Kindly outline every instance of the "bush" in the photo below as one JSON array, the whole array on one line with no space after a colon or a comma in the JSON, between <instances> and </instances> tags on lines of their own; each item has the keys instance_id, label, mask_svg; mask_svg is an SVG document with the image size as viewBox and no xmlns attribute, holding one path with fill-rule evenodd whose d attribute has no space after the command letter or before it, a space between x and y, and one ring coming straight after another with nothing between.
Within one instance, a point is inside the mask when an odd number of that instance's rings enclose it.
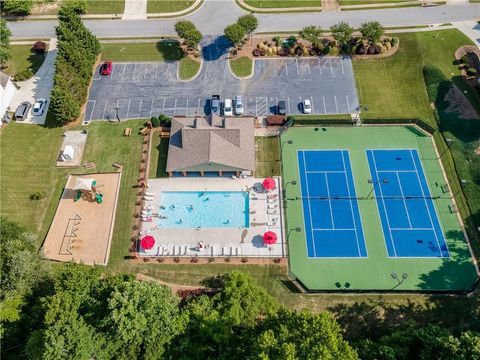
<instances>
[{"instance_id":1,"label":"bush","mask_svg":"<svg viewBox=\"0 0 480 360\"><path fill-rule=\"evenodd\" d=\"M460 61L462 64L469 65L470 60L468 56L469 55L465 55L461 57Z\"/></svg>"},{"instance_id":2,"label":"bush","mask_svg":"<svg viewBox=\"0 0 480 360\"><path fill-rule=\"evenodd\" d=\"M368 47L367 47L360 43L359 45L358 43L358 46L356 50L356 54L360 55L364 55L367 54Z\"/></svg>"},{"instance_id":3,"label":"bush","mask_svg":"<svg viewBox=\"0 0 480 360\"><path fill-rule=\"evenodd\" d=\"M0 5L1 11L8 14L18 16L26 16L30 14L33 4L33 0L1 0Z\"/></svg>"},{"instance_id":4,"label":"bush","mask_svg":"<svg viewBox=\"0 0 480 360\"><path fill-rule=\"evenodd\" d=\"M391 41L391 44L393 47L398 46L400 41L398 37L393 37Z\"/></svg>"},{"instance_id":5,"label":"bush","mask_svg":"<svg viewBox=\"0 0 480 360\"><path fill-rule=\"evenodd\" d=\"M152 127L154 127L155 128L160 126L160 121L158 117L151 117L150 121L152 125Z\"/></svg>"},{"instance_id":6,"label":"bush","mask_svg":"<svg viewBox=\"0 0 480 360\"><path fill-rule=\"evenodd\" d=\"M163 114L160 114L158 118L159 122L165 126L168 127L171 125L171 118Z\"/></svg>"},{"instance_id":7,"label":"bush","mask_svg":"<svg viewBox=\"0 0 480 360\"><path fill-rule=\"evenodd\" d=\"M28 68L14 75L14 81L21 81L26 80L30 78L34 75L32 69Z\"/></svg>"},{"instance_id":8,"label":"bush","mask_svg":"<svg viewBox=\"0 0 480 360\"><path fill-rule=\"evenodd\" d=\"M82 14L86 13L88 5L87 0L64 0L63 4L65 4L63 6L70 8L74 13L78 14Z\"/></svg>"},{"instance_id":9,"label":"bush","mask_svg":"<svg viewBox=\"0 0 480 360\"><path fill-rule=\"evenodd\" d=\"M323 51L325 55L328 55L331 51L331 47L327 45L328 46L325 46Z\"/></svg>"},{"instance_id":10,"label":"bush","mask_svg":"<svg viewBox=\"0 0 480 360\"><path fill-rule=\"evenodd\" d=\"M42 191L37 191L31 194L29 198L33 201L36 201L44 199L47 195L46 191Z\"/></svg>"},{"instance_id":11,"label":"bush","mask_svg":"<svg viewBox=\"0 0 480 360\"><path fill-rule=\"evenodd\" d=\"M275 43L277 47L281 45L282 41L281 42L281 38L280 36L276 36L271 39L275 42Z\"/></svg>"},{"instance_id":12,"label":"bush","mask_svg":"<svg viewBox=\"0 0 480 360\"><path fill-rule=\"evenodd\" d=\"M380 54L381 52L381 46L380 46L376 44L369 46L368 50L368 54L373 55Z\"/></svg>"},{"instance_id":13,"label":"bush","mask_svg":"<svg viewBox=\"0 0 480 360\"><path fill-rule=\"evenodd\" d=\"M392 46L390 42L386 42L384 46L385 46L385 48L387 51L391 49Z\"/></svg>"},{"instance_id":14,"label":"bush","mask_svg":"<svg viewBox=\"0 0 480 360\"><path fill-rule=\"evenodd\" d=\"M472 67L471 67L469 68L468 68L466 72L468 76L476 76L478 72L477 69L476 69Z\"/></svg>"},{"instance_id":15,"label":"bush","mask_svg":"<svg viewBox=\"0 0 480 360\"><path fill-rule=\"evenodd\" d=\"M46 43L42 41L39 41L35 42L32 48L32 52L33 51L37 53L41 54L46 52L47 48L48 47Z\"/></svg>"}]
</instances>

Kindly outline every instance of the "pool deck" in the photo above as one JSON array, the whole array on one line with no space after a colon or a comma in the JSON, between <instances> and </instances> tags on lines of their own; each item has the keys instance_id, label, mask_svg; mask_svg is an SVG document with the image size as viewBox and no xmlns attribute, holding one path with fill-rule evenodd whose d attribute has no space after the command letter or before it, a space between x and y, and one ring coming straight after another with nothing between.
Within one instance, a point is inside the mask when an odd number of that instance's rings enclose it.
<instances>
[{"instance_id":1,"label":"pool deck","mask_svg":"<svg viewBox=\"0 0 480 360\"><path fill-rule=\"evenodd\" d=\"M142 222L141 235L151 234L157 240L154 248L147 252L140 250L139 255L144 257L177 256L228 257L232 256L247 257L285 257L284 224L279 187L280 178L276 178L277 188L267 193L257 192L252 187L261 188L262 179L250 177L237 179L228 178L176 177L175 178L153 179L148 180L149 187L148 192L156 194L153 200L146 203L153 206L154 212L160 207L160 192L165 191L246 191L250 189L250 195L249 208L250 212L249 227L223 228L204 228L200 229L188 228L158 228L154 217L152 222ZM267 231L274 231L278 237L277 243L269 247L263 245L263 234ZM206 243L206 248L202 250L197 249L199 242ZM276 200L267 200L267 195L277 195ZM270 205L273 209L268 209ZM278 219L275 223L274 219Z\"/></svg>"}]
</instances>

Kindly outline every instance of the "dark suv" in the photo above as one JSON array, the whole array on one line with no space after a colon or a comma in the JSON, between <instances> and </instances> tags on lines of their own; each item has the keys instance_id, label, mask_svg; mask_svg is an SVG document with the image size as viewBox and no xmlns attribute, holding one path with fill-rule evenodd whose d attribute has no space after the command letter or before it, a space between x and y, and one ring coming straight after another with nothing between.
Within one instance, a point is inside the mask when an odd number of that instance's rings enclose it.
<instances>
[{"instance_id":1,"label":"dark suv","mask_svg":"<svg viewBox=\"0 0 480 360\"><path fill-rule=\"evenodd\" d=\"M31 107L32 106L30 102L22 102L18 107L15 112L14 118L16 119L14 120L23 120L27 119L29 111Z\"/></svg>"},{"instance_id":2,"label":"dark suv","mask_svg":"<svg viewBox=\"0 0 480 360\"><path fill-rule=\"evenodd\" d=\"M286 102L282 100L280 102L279 100L278 107L278 112L277 110L278 115L286 115Z\"/></svg>"}]
</instances>

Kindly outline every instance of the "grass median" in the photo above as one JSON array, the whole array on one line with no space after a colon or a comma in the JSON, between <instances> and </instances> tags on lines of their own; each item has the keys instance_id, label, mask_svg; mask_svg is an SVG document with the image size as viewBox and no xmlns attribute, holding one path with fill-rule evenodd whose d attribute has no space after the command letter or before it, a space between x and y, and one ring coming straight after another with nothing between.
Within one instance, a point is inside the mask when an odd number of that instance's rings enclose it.
<instances>
[{"instance_id":1,"label":"grass median","mask_svg":"<svg viewBox=\"0 0 480 360\"><path fill-rule=\"evenodd\" d=\"M258 8L284 8L305 7L321 7L321 0L245 0L245 3L250 6Z\"/></svg>"},{"instance_id":2,"label":"grass median","mask_svg":"<svg viewBox=\"0 0 480 360\"><path fill-rule=\"evenodd\" d=\"M195 0L148 0L147 5L147 13L168 13L180 11L184 10L191 6L195 3Z\"/></svg>"},{"instance_id":3,"label":"grass median","mask_svg":"<svg viewBox=\"0 0 480 360\"><path fill-rule=\"evenodd\" d=\"M88 4L87 5L87 14L116 14L120 16L123 14L125 6L125 0L87 0Z\"/></svg>"},{"instance_id":4,"label":"grass median","mask_svg":"<svg viewBox=\"0 0 480 360\"><path fill-rule=\"evenodd\" d=\"M183 58L184 54L177 41L154 41L150 42L116 42L112 43L108 42L102 43L102 60L119 61L136 61L140 62L153 61L177 61Z\"/></svg>"},{"instance_id":5,"label":"grass median","mask_svg":"<svg viewBox=\"0 0 480 360\"><path fill-rule=\"evenodd\" d=\"M190 58L191 57L185 56L179 62L179 78L182 80L188 80L194 77L198 72L200 70L201 64L200 62Z\"/></svg>"},{"instance_id":6,"label":"grass median","mask_svg":"<svg viewBox=\"0 0 480 360\"><path fill-rule=\"evenodd\" d=\"M253 60L248 57L244 56L236 59L230 60L230 68L233 74L238 77L247 77L251 75L252 74L253 66Z\"/></svg>"}]
</instances>

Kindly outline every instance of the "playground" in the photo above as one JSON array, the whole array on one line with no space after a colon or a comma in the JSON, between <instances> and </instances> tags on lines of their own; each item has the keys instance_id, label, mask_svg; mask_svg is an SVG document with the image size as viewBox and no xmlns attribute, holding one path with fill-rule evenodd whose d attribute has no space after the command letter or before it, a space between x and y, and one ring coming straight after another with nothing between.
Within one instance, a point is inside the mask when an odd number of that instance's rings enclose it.
<instances>
[{"instance_id":1,"label":"playground","mask_svg":"<svg viewBox=\"0 0 480 360\"><path fill-rule=\"evenodd\" d=\"M91 265L106 265L108 261L111 241L121 177L121 172L115 173L102 173L82 175L70 175L68 179L51 225L42 248L43 254L47 259L64 262L71 261L80 262Z\"/></svg>"},{"instance_id":2,"label":"playground","mask_svg":"<svg viewBox=\"0 0 480 360\"><path fill-rule=\"evenodd\" d=\"M466 291L474 284L477 272L454 198L440 162L442 154L437 151L431 135L414 126L309 127L293 126L281 135L281 148L287 239L291 275L309 291L347 290L352 291Z\"/></svg>"}]
</instances>

